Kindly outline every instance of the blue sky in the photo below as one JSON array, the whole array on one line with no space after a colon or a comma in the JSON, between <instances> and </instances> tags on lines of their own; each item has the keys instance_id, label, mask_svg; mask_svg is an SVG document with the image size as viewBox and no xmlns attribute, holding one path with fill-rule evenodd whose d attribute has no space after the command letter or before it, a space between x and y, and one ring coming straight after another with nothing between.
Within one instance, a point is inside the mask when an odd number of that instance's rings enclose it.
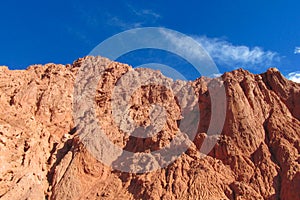
<instances>
[{"instance_id":1,"label":"blue sky","mask_svg":"<svg viewBox=\"0 0 300 200\"><path fill-rule=\"evenodd\" d=\"M140 27L163 27L175 30L190 36L201 43L217 64L221 73L241 67L245 68L254 73L260 73L271 67L276 67L285 75L294 80L300 80L300 1L268 1L248 0L240 1L201 1L197 0L183 1L179 0L149 1L142 0L138 1L110 1L106 0L100 1L59 1L55 0L49 1L12 1L1 2L0 11L0 22L1 26L0 37L0 65L5 65L12 69L23 69L32 64L43 64L51 62L64 64L71 63L78 58L86 55L101 42L111 36L125 30ZM141 62L131 58L142 55L151 56L162 56L161 52L156 53L150 52L139 52L134 56L130 55L124 60L133 65Z\"/></svg>"}]
</instances>

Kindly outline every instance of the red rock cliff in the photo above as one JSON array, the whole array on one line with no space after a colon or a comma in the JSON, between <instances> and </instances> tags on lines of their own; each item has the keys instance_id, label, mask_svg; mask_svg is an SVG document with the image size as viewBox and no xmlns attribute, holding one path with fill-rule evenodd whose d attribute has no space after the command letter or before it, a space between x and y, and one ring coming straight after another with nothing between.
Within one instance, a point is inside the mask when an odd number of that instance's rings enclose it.
<instances>
[{"instance_id":1,"label":"red rock cliff","mask_svg":"<svg viewBox=\"0 0 300 200\"><path fill-rule=\"evenodd\" d=\"M300 85L285 79L277 69L269 69L266 73L255 75L241 69L226 73L222 77L226 92L226 101L227 109L224 127L217 143L206 157L200 157L199 150L207 131L210 118L210 96L207 88L211 81L222 81L200 78L191 83L199 97L200 121L198 132L191 147L173 163L162 169L142 174L134 174L116 171L96 160L82 143L77 134L72 115L72 107L74 83L77 72L85 59L97 65L108 60L98 57L87 57L67 66L52 64L30 66L27 70L13 71L4 67L0 67L0 148L1 152L0 181L0 199L169 199L280 199L285 200L300 199ZM97 107L98 118L107 135L115 144L133 151L151 151L163 146L171 140L177 128L176 116L181 113L171 93L154 93L162 88L154 86L144 87L131 99L136 112L133 116L137 123L147 123L147 106L151 100L163 103L169 109L168 122L162 132L155 137L135 140L130 143L121 131L112 125L113 118L110 112L111 89L122 75L131 69L127 64L113 63L106 67L104 75L100 79L95 99ZM141 102L134 98L143 97Z\"/></svg>"}]
</instances>

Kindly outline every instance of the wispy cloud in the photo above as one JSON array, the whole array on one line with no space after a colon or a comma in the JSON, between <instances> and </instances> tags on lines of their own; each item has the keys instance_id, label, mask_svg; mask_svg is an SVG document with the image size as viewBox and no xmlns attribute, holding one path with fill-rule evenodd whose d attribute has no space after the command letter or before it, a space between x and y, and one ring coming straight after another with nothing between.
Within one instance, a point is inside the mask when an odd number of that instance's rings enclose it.
<instances>
[{"instance_id":1,"label":"wispy cloud","mask_svg":"<svg viewBox=\"0 0 300 200\"><path fill-rule=\"evenodd\" d=\"M295 47L294 54L300 54L300 47Z\"/></svg>"},{"instance_id":2,"label":"wispy cloud","mask_svg":"<svg viewBox=\"0 0 300 200\"><path fill-rule=\"evenodd\" d=\"M109 24L107 25L116 26L122 29L123 30L131 29L133 28L137 28L142 26L142 23L140 22L131 22L123 20L120 18L116 16L112 17L112 15L107 22Z\"/></svg>"},{"instance_id":3,"label":"wispy cloud","mask_svg":"<svg viewBox=\"0 0 300 200\"><path fill-rule=\"evenodd\" d=\"M119 15L108 14L108 21L107 19L108 25L119 27L123 30L124 30L141 27L146 26L153 25L157 26L157 20L162 17L161 16L161 15L150 9L138 9L131 5L132 4L127 4L127 14L126 18L123 17Z\"/></svg>"},{"instance_id":4,"label":"wispy cloud","mask_svg":"<svg viewBox=\"0 0 300 200\"><path fill-rule=\"evenodd\" d=\"M152 10L148 9L145 9L140 12L144 15L149 15L157 19L162 17L161 16L161 15L157 13Z\"/></svg>"},{"instance_id":5,"label":"wispy cloud","mask_svg":"<svg viewBox=\"0 0 300 200\"><path fill-rule=\"evenodd\" d=\"M146 8L140 8L135 5L129 4L124 2L118 5L123 12L117 12L113 10L108 11L105 6L101 7L94 7L88 6L81 2L77 2L72 5L74 9L79 17L80 21L81 20L90 28L96 28L98 29L107 26L112 27L116 27L122 30L125 30L139 27L148 26L158 26L157 22L162 16L153 10Z\"/></svg>"},{"instance_id":6,"label":"wispy cloud","mask_svg":"<svg viewBox=\"0 0 300 200\"><path fill-rule=\"evenodd\" d=\"M130 12L136 15L136 16L145 17L151 17L155 19L161 18L161 15L160 15L152 10L150 9L137 9L130 4L127 4L127 6Z\"/></svg>"},{"instance_id":7,"label":"wispy cloud","mask_svg":"<svg viewBox=\"0 0 300 200\"><path fill-rule=\"evenodd\" d=\"M287 75L287 78L292 81L299 83L300 83L300 71L295 71L297 72L292 72Z\"/></svg>"},{"instance_id":8,"label":"wispy cloud","mask_svg":"<svg viewBox=\"0 0 300 200\"><path fill-rule=\"evenodd\" d=\"M212 74L211 77L214 78L221 77L223 75L220 73L214 73L216 74Z\"/></svg>"},{"instance_id":9,"label":"wispy cloud","mask_svg":"<svg viewBox=\"0 0 300 200\"><path fill-rule=\"evenodd\" d=\"M266 68L270 67L275 64L280 62L280 57L277 52L269 51L265 51L260 47L255 46L251 48L247 46L241 45L235 45L223 39L217 38L209 38L205 36L196 37L195 38L209 54L214 60L218 65L225 66L232 68L240 68L240 67L253 70L258 70L262 68Z\"/></svg>"},{"instance_id":10,"label":"wispy cloud","mask_svg":"<svg viewBox=\"0 0 300 200\"><path fill-rule=\"evenodd\" d=\"M250 47L243 45L235 45L223 39L219 38L209 38L205 36L192 36L193 39L197 41L210 56L217 65L218 68L222 67L224 71L231 70L239 68L243 68L259 73L265 70L270 67L274 67L279 64L282 57L276 52L263 50L263 48L256 46ZM180 51L182 55L187 55L193 58L208 59L204 52L196 46L192 46L191 38L185 37L179 34L171 33L168 32L166 33L163 32L167 40L168 40L174 44L174 48ZM203 60L202 63L210 63Z\"/></svg>"}]
</instances>

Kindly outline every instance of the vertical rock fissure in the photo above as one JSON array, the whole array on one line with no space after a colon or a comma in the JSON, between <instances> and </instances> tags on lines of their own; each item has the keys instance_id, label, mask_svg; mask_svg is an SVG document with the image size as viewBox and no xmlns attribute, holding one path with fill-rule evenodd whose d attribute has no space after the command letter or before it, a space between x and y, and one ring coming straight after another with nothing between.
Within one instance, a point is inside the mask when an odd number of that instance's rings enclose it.
<instances>
[{"instance_id":1,"label":"vertical rock fissure","mask_svg":"<svg viewBox=\"0 0 300 200\"><path fill-rule=\"evenodd\" d=\"M277 169L278 177L278 185L273 185L275 190L275 194L278 200L279 198L280 200L281 186L281 175L282 167L280 165L272 148L269 131L267 126L269 121L270 117L274 111L272 109L269 114L269 115L266 119L263 124L265 135L265 142L271 155L271 160L275 165L279 167L279 169Z\"/></svg>"}]
</instances>

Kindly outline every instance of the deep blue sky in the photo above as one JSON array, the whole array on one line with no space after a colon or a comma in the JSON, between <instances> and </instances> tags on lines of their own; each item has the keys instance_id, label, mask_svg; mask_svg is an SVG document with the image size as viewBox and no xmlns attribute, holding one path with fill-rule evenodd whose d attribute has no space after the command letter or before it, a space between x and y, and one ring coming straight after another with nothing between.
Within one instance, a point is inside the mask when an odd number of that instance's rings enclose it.
<instances>
[{"instance_id":1,"label":"deep blue sky","mask_svg":"<svg viewBox=\"0 0 300 200\"><path fill-rule=\"evenodd\" d=\"M23 69L32 64L44 64L50 62L66 64L71 63L78 58L87 55L94 47L107 38L121 31L137 27L160 26L175 30L193 37L207 44L203 46L212 48L209 53L216 59L221 72L232 70L238 67L244 67L255 73L264 72L269 66L276 66L285 75L291 72L300 71L300 54L295 52L296 48L300 46L300 1L269 1L247 0L239 1L201 1L197 0L183 1L179 0L149 1L142 0L138 1L110 1L106 0L84 1L17 1L13 0L0 3L0 22L1 26L0 35L0 65L7 65L11 69ZM226 51L225 55L221 55L219 50L224 47ZM237 59L234 55L243 55L241 59ZM259 59L252 61L257 54Z\"/></svg>"}]
</instances>

